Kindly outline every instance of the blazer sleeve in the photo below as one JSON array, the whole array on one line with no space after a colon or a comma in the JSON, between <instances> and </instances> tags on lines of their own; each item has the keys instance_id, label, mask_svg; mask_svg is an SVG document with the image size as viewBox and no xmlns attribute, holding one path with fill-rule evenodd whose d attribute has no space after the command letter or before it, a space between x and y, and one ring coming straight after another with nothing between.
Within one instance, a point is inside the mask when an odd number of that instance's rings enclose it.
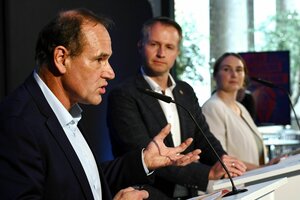
<instances>
[{"instance_id":1,"label":"blazer sleeve","mask_svg":"<svg viewBox=\"0 0 300 200\"><path fill-rule=\"evenodd\" d=\"M138 185L142 185L148 183L154 182L154 173L147 175L143 167L142 162L142 150L135 150L137 151L132 151L114 159L115 160L105 162L101 164L101 167L105 177L113 196L120 190L130 186Z\"/></svg>"},{"instance_id":2,"label":"blazer sleeve","mask_svg":"<svg viewBox=\"0 0 300 200\"><path fill-rule=\"evenodd\" d=\"M1 119L0 136L0 189L1 199L16 199L20 197L30 197L33 199L42 199L45 191L43 189L45 183L44 178L45 171L44 170L43 159L39 151L38 146L27 126L18 118L9 117L6 119Z\"/></svg>"}]
</instances>

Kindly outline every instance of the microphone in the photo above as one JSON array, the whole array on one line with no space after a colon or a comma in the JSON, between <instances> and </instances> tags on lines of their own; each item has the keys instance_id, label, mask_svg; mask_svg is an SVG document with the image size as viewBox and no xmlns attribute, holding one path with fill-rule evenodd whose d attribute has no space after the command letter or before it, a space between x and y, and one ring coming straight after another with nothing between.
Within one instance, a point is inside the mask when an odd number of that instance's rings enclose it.
<instances>
[{"instance_id":1,"label":"microphone","mask_svg":"<svg viewBox=\"0 0 300 200\"><path fill-rule=\"evenodd\" d=\"M262 78L250 77L250 79L257 82L269 87L274 88L280 88L278 86L273 83L266 80L260 79Z\"/></svg>"},{"instance_id":2,"label":"microphone","mask_svg":"<svg viewBox=\"0 0 300 200\"><path fill-rule=\"evenodd\" d=\"M293 105L291 99L289 92L284 88L277 85L269 81L263 80L264 79L254 77L250 77L250 79L259 83L261 83L261 84L271 88L276 88L281 90L287 95L289 102L291 108L295 117L296 122L299 130L300 130L300 126L298 118Z\"/></svg>"},{"instance_id":3,"label":"microphone","mask_svg":"<svg viewBox=\"0 0 300 200\"><path fill-rule=\"evenodd\" d=\"M187 112L199 130L204 137L206 141L207 142L221 164L229 178L232 186L232 191L224 195L224 197L233 195L247 191L247 189L237 189L229 172L228 169L224 163L219 156L207 137L204 133L202 129L190 111L182 105L174 101L171 97L155 92L152 90L145 88L146 89L140 88L138 88L139 91L152 97L163 101L167 103L173 103L177 105Z\"/></svg>"},{"instance_id":4,"label":"microphone","mask_svg":"<svg viewBox=\"0 0 300 200\"><path fill-rule=\"evenodd\" d=\"M164 95L163 95L159 93L155 92L152 90L146 88L146 89L139 88L137 89L144 93L157 99L159 99L165 102L169 103L173 102L171 103L175 103L171 97Z\"/></svg>"}]
</instances>

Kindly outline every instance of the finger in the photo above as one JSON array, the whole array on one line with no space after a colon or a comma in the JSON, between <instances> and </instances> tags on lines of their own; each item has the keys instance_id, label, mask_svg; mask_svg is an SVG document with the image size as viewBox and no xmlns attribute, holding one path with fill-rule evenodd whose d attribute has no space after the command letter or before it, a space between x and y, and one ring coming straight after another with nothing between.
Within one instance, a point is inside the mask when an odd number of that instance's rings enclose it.
<instances>
[{"instance_id":1,"label":"finger","mask_svg":"<svg viewBox=\"0 0 300 200\"><path fill-rule=\"evenodd\" d=\"M147 199L149 197L149 193L145 190L137 190L127 191L127 189L123 189L118 192L114 198L114 200L131 200L136 199L134 200Z\"/></svg>"},{"instance_id":2,"label":"finger","mask_svg":"<svg viewBox=\"0 0 300 200\"><path fill-rule=\"evenodd\" d=\"M122 196L127 193L130 192L134 191L134 188L132 187L127 187L129 188L122 189L119 191L118 192L114 197L114 200L121 199L122 199Z\"/></svg>"},{"instance_id":3,"label":"finger","mask_svg":"<svg viewBox=\"0 0 300 200\"><path fill-rule=\"evenodd\" d=\"M226 161L228 162L224 163L226 166L228 170L232 177L233 176L239 176L245 173L246 171L247 170L243 167L244 166L240 164L239 161L228 161L230 162Z\"/></svg>"},{"instance_id":4,"label":"finger","mask_svg":"<svg viewBox=\"0 0 300 200\"><path fill-rule=\"evenodd\" d=\"M171 128L171 124L167 124L160 132L159 134L154 137L154 141L155 139L164 140L166 136L170 133Z\"/></svg>"},{"instance_id":5,"label":"finger","mask_svg":"<svg viewBox=\"0 0 300 200\"><path fill-rule=\"evenodd\" d=\"M187 154L178 159L177 165L184 166L191 163L199 160L200 158L199 153L200 155L201 151L200 149L198 149L194 150L194 151Z\"/></svg>"},{"instance_id":6,"label":"finger","mask_svg":"<svg viewBox=\"0 0 300 200\"><path fill-rule=\"evenodd\" d=\"M199 155L202 151L200 149L196 149L191 152L186 155L193 156L199 156Z\"/></svg>"},{"instance_id":7,"label":"finger","mask_svg":"<svg viewBox=\"0 0 300 200\"><path fill-rule=\"evenodd\" d=\"M238 165L245 169L247 168L247 167L244 162L237 160L235 161L239 164Z\"/></svg>"},{"instance_id":8,"label":"finger","mask_svg":"<svg viewBox=\"0 0 300 200\"><path fill-rule=\"evenodd\" d=\"M178 166L185 166L193 162L194 162L200 158L199 156L195 155L191 156L184 156L177 160L176 160L175 164Z\"/></svg>"},{"instance_id":9,"label":"finger","mask_svg":"<svg viewBox=\"0 0 300 200\"><path fill-rule=\"evenodd\" d=\"M229 156L225 154L220 158L224 161L223 162L229 161L230 159L234 159Z\"/></svg>"},{"instance_id":10,"label":"finger","mask_svg":"<svg viewBox=\"0 0 300 200\"><path fill-rule=\"evenodd\" d=\"M222 161L225 163L228 163L227 166L233 165L231 164L234 163L235 167L240 170L242 171L246 171L247 167L243 162L232 156L227 155L223 155L222 157Z\"/></svg>"},{"instance_id":11,"label":"finger","mask_svg":"<svg viewBox=\"0 0 300 200\"><path fill-rule=\"evenodd\" d=\"M236 163L235 164L235 168L243 172L245 172L247 169L246 165L242 162L238 160L236 160L232 162Z\"/></svg>"},{"instance_id":12,"label":"finger","mask_svg":"<svg viewBox=\"0 0 300 200\"><path fill-rule=\"evenodd\" d=\"M191 154L191 155L187 157L187 158L183 164L186 165L191 163L194 162L198 161L200 158L200 156L198 155Z\"/></svg>"},{"instance_id":13,"label":"finger","mask_svg":"<svg viewBox=\"0 0 300 200\"><path fill-rule=\"evenodd\" d=\"M233 161L234 163L235 158L234 160L231 156L225 155L224 154L221 158L221 159L223 162L224 163L228 163L228 166L230 166Z\"/></svg>"},{"instance_id":14,"label":"finger","mask_svg":"<svg viewBox=\"0 0 300 200\"><path fill-rule=\"evenodd\" d=\"M179 153L180 153L186 150L187 147L193 142L193 138L188 138L188 139L181 143L179 146L175 147L175 150Z\"/></svg>"},{"instance_id":15,"label":"finger","mask_svg":"<svg viewBox=\"0 0 300 200\"><path fill-rule=\"evenodd\" d=\"M127 188L120 190L124 192L129 192L135 190L135 188L131 187L127 187Z\"/></svg>"},{"instance_id":16,"label":"finger","mask_svg":"<svg viewBox=\"0 0 300 200\"><path fill-rule=\"evenodd\" d=\"M139 192L141 198L143 199L147 199L149 197L149 193L145 190L141 190L137 191Z\"/></svg>"},{"instance_id":17,"label":"finger","mask_svg":"<svg viewBox=\"0 0 300 200\"><path fill-rule=\"evenodd\" d=\"M235 174L237 174L239 176L245 173L245 171L236 167L237 166L231 166L229 169L230 173Z\"/></svg>"}]
</instances>

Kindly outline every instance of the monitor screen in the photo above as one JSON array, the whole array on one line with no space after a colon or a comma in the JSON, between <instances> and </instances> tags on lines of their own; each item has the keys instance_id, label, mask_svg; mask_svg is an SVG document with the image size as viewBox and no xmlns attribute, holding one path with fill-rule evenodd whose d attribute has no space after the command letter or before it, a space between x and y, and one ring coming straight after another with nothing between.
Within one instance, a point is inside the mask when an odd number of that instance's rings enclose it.
<instances>
[{"instance_id":1,"label":"monitor screen","mask_svg":"<svg viewBox=\"0 0 300 200\"><path fill-rule=\"evenodd\" d=\"M248 89L252 95L254 99L255 109L256 114L255 121L258 126L277 125L291 125L291 120L289 98L287 92L290 93L290 72L289 51L268 51L266 52L245 52L239 53L244 59L248 68L249 72L250 81L249 82ZM260 83L257 79L262 80ZM271 87L273 83L274 87Z\"/></svg>"}]
</instances>

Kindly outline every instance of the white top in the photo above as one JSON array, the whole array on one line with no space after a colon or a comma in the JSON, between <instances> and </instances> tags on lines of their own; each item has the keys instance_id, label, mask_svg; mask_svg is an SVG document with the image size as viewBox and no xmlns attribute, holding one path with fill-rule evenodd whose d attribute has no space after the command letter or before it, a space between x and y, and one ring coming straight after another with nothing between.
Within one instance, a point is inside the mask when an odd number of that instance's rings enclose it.
<instances>
[{"instance_id":1,"label":"white top","mask_svg":"<svg viewBox=\"0 0 300 200\"><path fill-rule=\"evenodd\" d=\"M40 78L37 73L34 73L34 77L41 89L47 101L58 119L58 120L64 131L81 163L88 180L91 189L95 200L100 200L102 199L100 178L96 162L92 153L86 141L77 126L78 123L81 118L81 113L82 111L78 104L74 105L69 112L66 109L51 91L47 86Z\"/></svg>"},{"instance_id":2,"label":"white top","mask_svg":"<svg viewBox=\"0 0 300 200\"><path fill-rule=\"evenodd\" d=\"M249 113L243 105L238 102L236 102L241 111L241 115L239 116L233 111L220 99L215 92L208 101L206 101L202 107L203 114L205 115L206 119L211 131L221 143L224 149L229 155L234 156L243 161L254 164L259 165L259 158L260 154L259 151L263 151L264 157L266 156L265 148L263 144L263 139Z\"/></svg>"}]
</instances>

